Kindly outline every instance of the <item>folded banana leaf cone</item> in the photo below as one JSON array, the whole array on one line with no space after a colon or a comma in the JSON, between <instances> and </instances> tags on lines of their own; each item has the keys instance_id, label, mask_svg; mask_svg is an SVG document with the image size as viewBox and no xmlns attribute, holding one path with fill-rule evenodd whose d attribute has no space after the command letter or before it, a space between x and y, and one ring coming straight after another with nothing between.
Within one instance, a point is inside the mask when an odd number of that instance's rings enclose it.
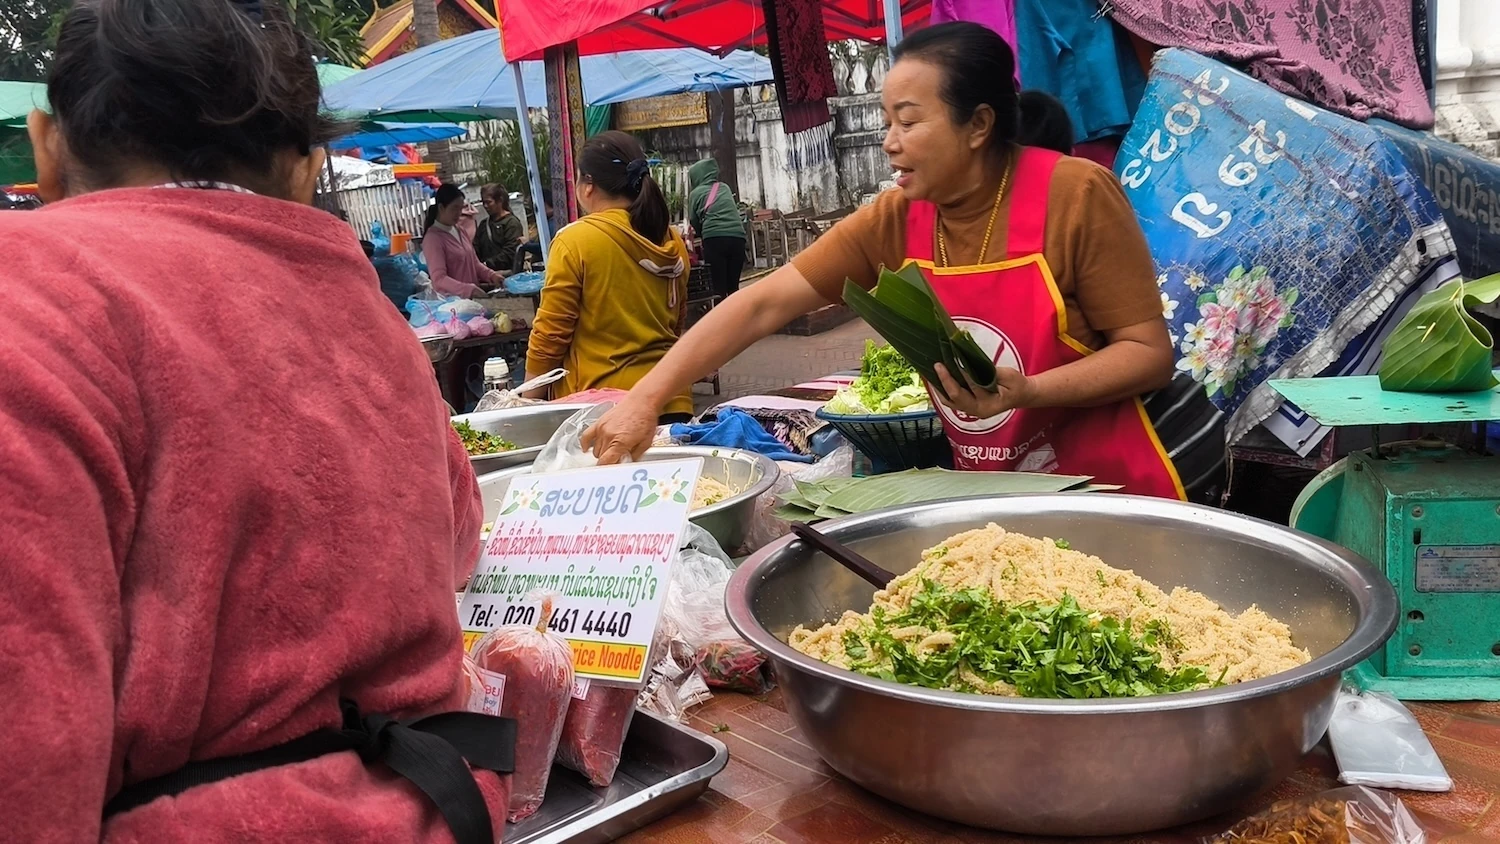
<instances>
[{"instance_id":1,"label":"folded banana leaf cone","mask_svg":"<svg viewBox=\"0 0 1500 844\"><path fill-rule=\"evenodd\" d=\"M1468 311L1472 308L1493 303L1500 298L1500 274L1470 282L1460 280L1426 294L1413 307L1384 343L1379 378L1382 389L1389 391L1435 393L1484 391L1496 386L1492 363L1494 341L1489 331Z\"/></svg>"},{"instance_id":2,"label":"folded banana leaf cone","mask_svg":"<svg viewBox=\"0 0 1500 844\"><path fill-rule=\"evenodd\" d=\"M851 281L845 281L844 301L912 365L924 380L944 399L950 399L937 376L935 366L941 363L956 380L966 379L973 387L990 392L998 392L995 364L967 331L959 328L938 299L916 264L908 264L898 273L883 268L875 288L867 291Z\"/></svg>"}]
</instances>

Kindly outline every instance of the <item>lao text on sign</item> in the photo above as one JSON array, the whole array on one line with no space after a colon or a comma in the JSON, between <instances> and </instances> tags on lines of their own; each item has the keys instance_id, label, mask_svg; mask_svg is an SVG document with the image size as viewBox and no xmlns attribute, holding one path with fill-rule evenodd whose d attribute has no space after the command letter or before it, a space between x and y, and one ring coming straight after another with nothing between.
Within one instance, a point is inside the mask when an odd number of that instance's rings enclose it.
<instances>
[{"instance_id":1,"label":"lao text on sign","mask_svg":"<svg viewBox=\"0 0 1500 844\"><path fill-rule=\"evenodd\" d=\"M650 648L702 464L700 460L651 462L519 477L512 482L459 609L467 648L490 629L507 624L538 625L539 603L527 598L535 589L557 594L548 628L570 641L577 677L628 683L643 681L649 665Z\"/></svg>"}]
</instances>

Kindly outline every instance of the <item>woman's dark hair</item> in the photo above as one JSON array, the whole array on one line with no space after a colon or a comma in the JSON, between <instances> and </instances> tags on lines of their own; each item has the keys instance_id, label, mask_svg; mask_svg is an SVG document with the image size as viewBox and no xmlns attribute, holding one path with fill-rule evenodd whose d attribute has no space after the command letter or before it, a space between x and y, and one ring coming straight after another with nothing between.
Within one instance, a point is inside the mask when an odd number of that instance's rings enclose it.
<instances>
[{"instance_id":1,"label":"woman's dark hair","mask_svg":"<svg viewBox=\"0 0 1500 844\"><path fill-rule=\"evenodd\" d=\"M432 204L426 209L423 228L424 235L435 223L440 209L449 206L455 202L464 200L465 196L460 188L450 183L442 183L434 194Z\"/></svg>"},{"instance_id":2,"label":"woman's dark hair","mask_svg":"<svg viewBox=\"0 0 1500 844\"><path fill-rule=\"evenodd\" d=\"M1017 139L1020 144L1069 154L1073 151L1075 139L1073 124L1063 103L1049 94L1036 90L1025 90L1019 94L1019 110L1020 118Z\"/></svg>"},{"instance_id":3,"label":"woman's dark hair","mask_svg":"<svg viewBox=\"0 0 1500 844\"><path fill-rule=\"evenodd\" d=\"M663 194L650 175L649 166L639 142L629 134L617 131L607 131L587 140L578 157L580 175L610 196L630 200L629 212L632 228L652 243L664 244L668 237L669 211Z\"/></svg>"},{"instance_id":4,"label":"woman's dark hair","mask_svg":"<svg viewBox=\"0 0 1500 844\"><path fill-rule=\"evenodd\" d=\"M309 42L291 23L279 3L268 0L77 0L61 24L47 92L71 156L93 188L121 183L131 166L148 165L167 169L175 179L225 181L278 197L286 192L282 174L277 172L278 154L293 149L304 155L337 133L338 127L319 115L320 88Z\"/></svg>"},{"instance_id":5,"label":"woman's dark hair","mask_svg":"<svg viewBox=\"0 0 1500 844\"><path fill-rule=\"evenodd\" d=\"M993 150L1001 150L1016 139L1018 118L1017 93L1014 81L1015 61L1013 51L1002 37L985 26L969 22L950 22L915 31L899 44L894 52L895 60L911 59L931 63L944 73L941 95L956 123L968 123L980 106L989 105L997 116L990 142Z\"/></svg>"}]
</instances>

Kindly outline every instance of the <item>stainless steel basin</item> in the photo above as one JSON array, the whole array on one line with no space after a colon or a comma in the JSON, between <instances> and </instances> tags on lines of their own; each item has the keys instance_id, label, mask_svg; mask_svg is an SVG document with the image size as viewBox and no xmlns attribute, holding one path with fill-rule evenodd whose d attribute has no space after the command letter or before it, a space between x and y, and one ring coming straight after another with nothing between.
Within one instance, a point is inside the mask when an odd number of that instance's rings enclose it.
<instances>
[{"instance_id":1,"label":"stainless steel basin","mask_svg":"<svg viewBox=\"0 0 1500 844\"><path fill-rule=\"evenodd\" d=\"M723 549L731 554L743 544L755 511L755 500L773 486L781 471L773 460L755 453L738 449L711 447L675 446L648 449L644 460L675 460L698 457L704 461L702 476L718 480L737 492L724 500L692 513L689 519L713 535ZM510 483L514 478L530 473L531 467L529 463L479 476L479 484L485 509L485 522L493 522L497 516Z\"/></svg>"},{"instance_id":2,"label":"stainless steel basin","mask_svg":"<svg viewBox=\"0 0 1500 844\"><path fill-rule=\"evenodd\" d=\"M562 424L579 411L592 406L585 404L544 404L452 416L452 422L466 421L476 430L500 436L517 445L518 449L498 454L470 456L471 464L476 474L480 475L513 466L530 465Z\"/></svg>"},{"instance_id":3,"label":"stainless steel basin","mask_svg":"<svg viewBox=\"0 0 1500 844\"><path fill-rule=\"evenodd\" d=\"M957 822L1018 833L1064 836L1123 835L1170 827L1211 816L1283 780L1325 734L1342 673L1381 646L1397 624L1397 599L1384 575L1347 550L1277 525L1171 501L1112 495L1059 494L934 502L826 522L820 529L898 574L915 566L921 552L952 535L993 522L1013 532L1067 539L1073 547L1136 573L1169 591L1177 585L1199 590L1236 614L1254 603L1289 625L1296 643L1314 655L1311 663L1261 680L1204 691L1147 698L1074 701L1004 698L935 691L874 679L801 655L784 642L798 623L814 627L849 610L867 611L874 589L860 578L791 536L762 549L736 571L725 595L730 621L742 636L771 657L789 712L811 745L829 765L855 782L901 805Z\"/></svg>"}]
</instances>

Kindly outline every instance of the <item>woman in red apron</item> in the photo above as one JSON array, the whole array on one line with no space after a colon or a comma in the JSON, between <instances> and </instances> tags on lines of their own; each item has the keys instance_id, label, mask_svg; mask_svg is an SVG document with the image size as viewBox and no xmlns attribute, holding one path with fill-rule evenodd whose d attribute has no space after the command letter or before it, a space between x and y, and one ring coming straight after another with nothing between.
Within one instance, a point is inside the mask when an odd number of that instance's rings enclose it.
<instances>
[{"instance_id":1,"label":"woman in red apron","mask_svg":"<svg viewBox=\"0 0 1500 844\"><path fill-rule=\"evenodd\" d=\"M938 404L958 469L1063 472L1087 475L1135 494L1183 498L1183 488L1137 397L1167 385L1174 361L1153 263L1136 219L1113 173L1084 160L1016 145L1019 130L1013 54L1000 36L976 24L950 23L918 31L900 45L881 96L889 127L884 145L896 175L896 190L887 191L824 235L785 267L732 297L705 317L612 413L603 418L587 440L605 461L636 454L648 447L661 402L802 313L841 299L845 278L870 288L881 270L917 261L950 314L994 357L1000 371L999 393L970 390L941 373L950 402Z\"/></svg>"}]
</instances>

